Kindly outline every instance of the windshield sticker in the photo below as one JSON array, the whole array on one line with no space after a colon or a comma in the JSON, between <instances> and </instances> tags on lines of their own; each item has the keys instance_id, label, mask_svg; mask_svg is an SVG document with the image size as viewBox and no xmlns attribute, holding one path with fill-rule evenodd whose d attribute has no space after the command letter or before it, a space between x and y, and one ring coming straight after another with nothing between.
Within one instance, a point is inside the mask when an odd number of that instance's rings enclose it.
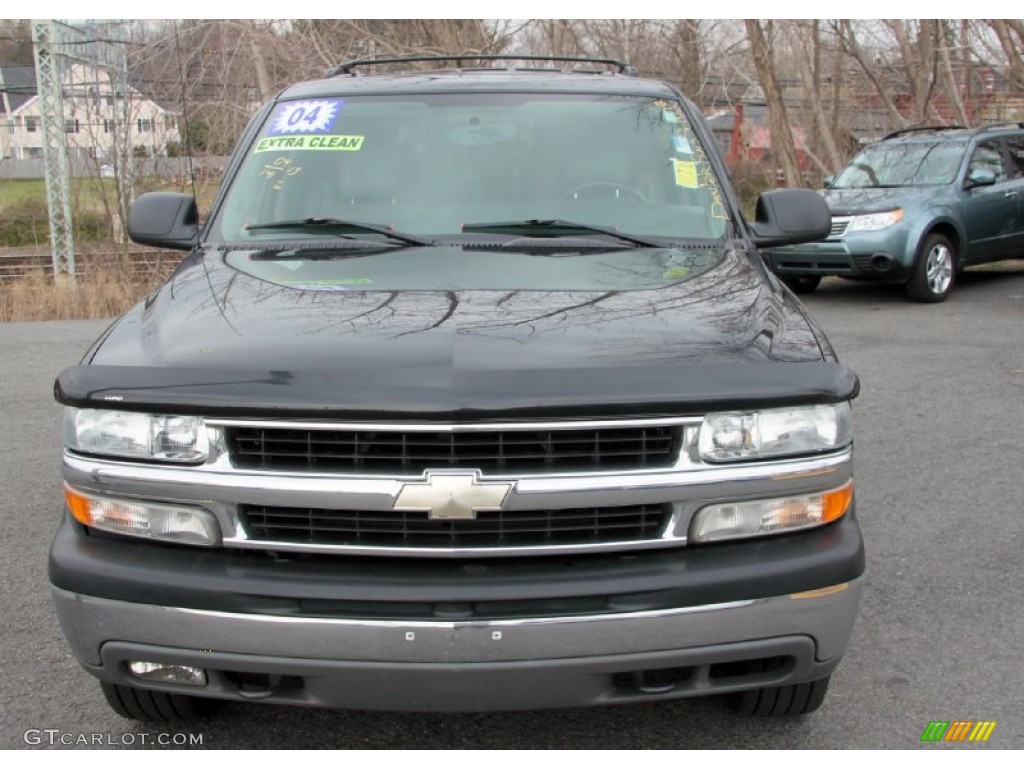
<instances>
[{"instance_id":1,"label":"windshield sticker","mask_svg":"<svg viewBox=\"0 0 1024 768\"><path fill-rule=\"evenodd\" d=\"M253 153L259 153L271 151L296 150L357 151L361 149L365 136L336 135L326 136L294 136L268 137L258 140Z\"/></svg>"},{"instance_id":2,"label":"windshield sticker","mask_svg":"<svg viewBox=\"0 0 1024 768\"><path fill-rule=\"evenodd\" d=\"M339 99L317 100L291 102L280 105L271 120L271 125L267 133L273 135L301 133L314 134L324 134L330 132L338 115L338 111L344 101Z\"/></svg>"},{"instance_id":3,"label":"windshield sticker","mask_svg":"<svg viewBox=\"0 0 1024 768\"><path fill-rule=\"evenodd\" d=\"M677 114L672 110L663 108L661 115L662 121L666 123L675 124L679 122Z\"/></svg>"},{"instance_id":4,"label":"windshield sticker","mask_svg":"<svg viewBox=\"0 0 1024 768\"><path fill-rule=\"evenodd\" d=\"M694 189L699 187L696 163L691 162L685 162L673 158L675 182L677 186Z\"/></svg>"},{"instance_id":5,"label":"windshield sticker","mask_svg":"<svg viewBox=\"0 0 1024 768\"><path fill-rule=\"evenodd\" d=\"M668 268L662 275L663 279L670 280L675 280L684 278L690 274L691 270L689 267L681 266Z\"/></svg>"},{"instance_id":6,"label":"windshield sticker","mask_svg":"<svg viewBox=\"0 0 1024 768\"><path fill-rule=\"evenodd\" d=\"M272 189L276 190L280 190L284 187L287 177L297 176L302 170L301 166L293 165L292 159L288 157L279 157L271 163L264 165L259 175L262 177L273 181Z\"/></svg>"},{"instance_id":7,"label":"windshield sticker","mask_svg":"<svg viewBox=\"0 0 1024 768\"><path fill-rule=\"evenodd\" d=\"M690 155L692 154L692 149L688 139L684 136L677 134L672 137L674 151L679 154Z\"/></svg>"},{"instance_id":8,"label":"windshield sticker","mask_svg":"<svg viewBox=\"0 0 1024 768\"><path fill-rule=\"evenodd\" d=\"M663 120L677 123L681 134L686 140L692 151L693 162L682 162L673 158L674 171L677 185L684 187L699 188L705 190L709 196L708 213L712 219L729 220L728 212L721 195L721 191L709 161L679 103L664 99L659 99L653 103L662 110ZM677 118L673 121L667 120L664 116L669 111ZM683 169L679 166L691 166Z\"/></svg>"}]
</instances>

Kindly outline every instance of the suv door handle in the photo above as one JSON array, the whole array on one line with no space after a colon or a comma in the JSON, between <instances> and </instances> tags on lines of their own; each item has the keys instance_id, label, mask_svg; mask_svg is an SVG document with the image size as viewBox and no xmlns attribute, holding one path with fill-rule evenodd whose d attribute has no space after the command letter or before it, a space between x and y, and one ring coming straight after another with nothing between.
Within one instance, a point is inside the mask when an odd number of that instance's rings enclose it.
<instances>
[{"instance_id":1,"label":"suv door handle","mask_svg":"<svg viewBox=\"0 0 1024 768\"><path fill-rule=\"evenodd\" d=\"M1004 197L1009 198L1014 198L1018 196L1018 195L1017 191L1008 191L1004 192Z\"/></svg>"}]
</instances>

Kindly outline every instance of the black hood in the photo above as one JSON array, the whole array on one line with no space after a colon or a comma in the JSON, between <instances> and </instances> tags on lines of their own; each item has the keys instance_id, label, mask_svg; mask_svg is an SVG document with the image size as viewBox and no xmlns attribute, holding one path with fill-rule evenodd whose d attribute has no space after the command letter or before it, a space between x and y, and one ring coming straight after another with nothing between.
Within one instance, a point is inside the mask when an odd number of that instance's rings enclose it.
<instances>
[{"instance_id":1,"label":"black hood","mask_svg":"<svg viewBox=\"0 0 1024 768\"><path fill-rule=\"evenodd\" d=\"M697 410L711 403L798 400L822 402L850 398L857 384L850 371L824 358L817 333L788 294L776 291L745 253L729 251L716 266L689 279L644 290L321 290L276 285L228 266L219 251L192 254L157 295L135 308L114 327L85 365L65 371L57 381L58 399L69 404L213 413L304 413L308 415L498 416L511 413L643 413Z\"/></svg>"}]
</instances>

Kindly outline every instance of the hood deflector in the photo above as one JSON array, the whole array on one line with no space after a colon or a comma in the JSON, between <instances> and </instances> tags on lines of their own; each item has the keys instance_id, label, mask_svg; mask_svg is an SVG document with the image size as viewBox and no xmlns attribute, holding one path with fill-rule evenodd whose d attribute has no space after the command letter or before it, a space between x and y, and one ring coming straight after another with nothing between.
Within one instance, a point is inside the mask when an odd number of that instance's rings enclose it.
<instances>
[{"instance_id":1,"label":"hood deflector","mask_svg":"<svg viewBox=\"0 0 1024 768\"><path fill-rule=\"evenodd\" d=\"M592 369L494 370L454 370L447 368L382 369L277 371L82 365L65 369L55 381L55 398L63 404L78 407L190 414L227 417L304 418L363 421L368 420L485 421L518 418L575 418L697 415L707 411L834 403L854 398L860 387L853 371L837 362L738 362Z\"/></svg>"}]
</instances>

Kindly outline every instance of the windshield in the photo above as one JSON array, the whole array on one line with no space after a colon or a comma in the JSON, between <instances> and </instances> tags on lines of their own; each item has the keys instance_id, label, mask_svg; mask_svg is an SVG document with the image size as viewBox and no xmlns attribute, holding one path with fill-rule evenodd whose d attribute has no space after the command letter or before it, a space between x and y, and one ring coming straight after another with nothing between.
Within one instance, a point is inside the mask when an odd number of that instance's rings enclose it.
<instances>
[{"instance_id":1,"label":"windshield","mask_svg":"<svg viewBox=\"0 0 1024 768\"><path fill-rule=\"evenodd\" d=\"M886 144L876 145L862 152L836 177L830 188L860 188L946 185L954 181L964 154L966 142L945 142L932 143L921 142Z\"/></svg>"},{"instance_id":2,"label":"windshield","mask_svg":"<svg viewBox=\"0 0 1024 768\"><path fill-rule=\"evenodd\" d=\"M352 237L374 240L379 236L323 223L324 219L389 227L400 233L461 239L479 222L563 221L661 238L720 239L729 223L721 192L703 149L679 104L665 100L599 95L499 93L366 96L283 102L274 108L250 148L208 235L215 241L238 243ZM265 225L285 222L288 232ZM522 235L546 236L535 227Z\"/></svg>"}]
</instances>

